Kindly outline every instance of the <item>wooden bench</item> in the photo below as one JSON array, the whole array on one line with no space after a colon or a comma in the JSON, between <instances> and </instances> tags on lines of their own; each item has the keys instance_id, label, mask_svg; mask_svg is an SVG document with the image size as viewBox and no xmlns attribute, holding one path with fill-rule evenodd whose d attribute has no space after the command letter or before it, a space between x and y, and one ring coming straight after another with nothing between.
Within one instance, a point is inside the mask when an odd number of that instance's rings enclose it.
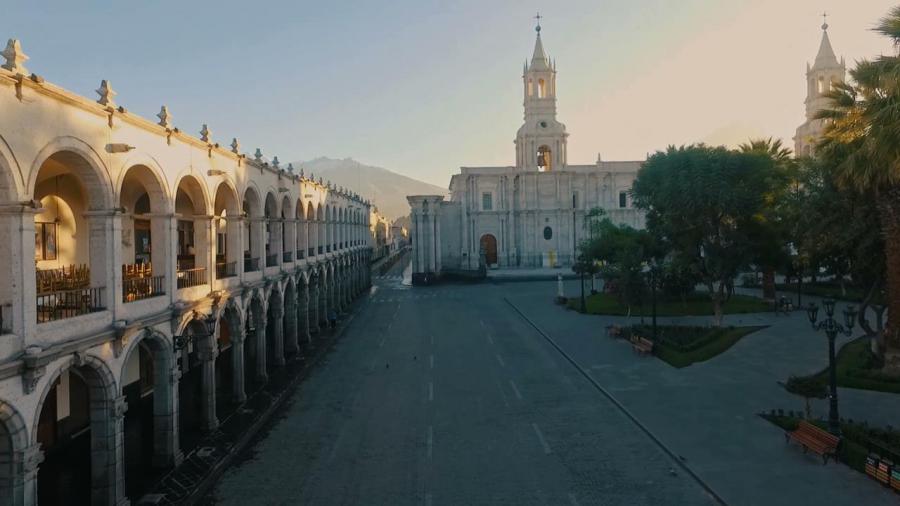
<instances>
[{"instance_id":1,"label":"wooden bench","mask_svg":"<svg viewBox=\"0 0 900 506\"><path fill-rule=\"evenodd\" d=\"M644 355L648 354L652 354L654 346L653 342L645 338L633 334L630 341L632 345L633 350L637 353Z\"/></svg>"},{"instance_id":2,"label":"wooden bench","mask_svg":"<svg viewBox=\"0 0 900 506\"><path fill-rule=\"evenodd\" d=\"M795 441L803 447L805 453L810 450L823 457L823 465L827 464L828 458L836 455L837 448L840 442L840 438L832 434L805 420L801 420L797 429L793 431L789 431L785 432L786 442Z\"/></svg>"}]
</instances>

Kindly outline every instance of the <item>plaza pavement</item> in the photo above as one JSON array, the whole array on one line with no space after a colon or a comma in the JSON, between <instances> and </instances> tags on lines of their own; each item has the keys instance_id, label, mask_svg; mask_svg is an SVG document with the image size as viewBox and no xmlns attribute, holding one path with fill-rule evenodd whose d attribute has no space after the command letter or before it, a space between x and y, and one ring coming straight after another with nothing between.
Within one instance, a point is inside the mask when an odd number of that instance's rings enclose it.
<instances>
[{"instance_id":1,"label":"plaza pavement","mask_svg":"<svg viewBox=\"0 0 900 506\"><path fill-rule=\"evenodd\" d=\"M735 323L772 325L745 338L716 359L677 371L658 359L636 357L626 343L605 337L604 326L620 319L581 315L552 304L556 282L527 282L411 288L402 284L399 265L394 273L376 281L368 300L326 360L300 387L278 421L238 466L226 471L209 502L225 504L402 505L651 505L716 504L712 497L681 465L685 465L730 505L863 504L897 504L898 497L842 464L827 464L785 444L780 429L755 415L770 408L801 409L804 401L788 394L776 382L792 374L817 371L825 364L825 337L813 335L800 311L790 316L744 315L728 318ZM888 421L900 411L896 396L841 389L843 416ZM529 323L506 300L551 338L680 459L674 460L603 395ZM570 294L578 282L566 282Z\"/></svg>"}]
</instances>

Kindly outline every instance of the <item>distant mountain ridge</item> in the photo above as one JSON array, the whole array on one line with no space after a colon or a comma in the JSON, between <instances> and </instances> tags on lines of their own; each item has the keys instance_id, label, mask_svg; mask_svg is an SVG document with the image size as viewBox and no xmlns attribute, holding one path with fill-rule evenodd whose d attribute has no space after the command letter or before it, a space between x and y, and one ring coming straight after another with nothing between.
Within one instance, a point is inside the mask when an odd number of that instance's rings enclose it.
<instances>
[{"instance_id":1,"label":"distant mountain ridge","mask_svg":"<svg viewBox=\"0 0 900 506\"><path fill-rule=\"evenodd\" d=\"M351 158L339 159L321 157L303 162L293 162L293 166L302 168L308 177L311 173L317 178L321 176L335 184L349 189L372 201L382 214L392 220L409 214L409 207L406 199L406 195L427 194L447 195L448 191L443 188L396 173L384 168L363 164Z\"/></svg>"}]
</instances>

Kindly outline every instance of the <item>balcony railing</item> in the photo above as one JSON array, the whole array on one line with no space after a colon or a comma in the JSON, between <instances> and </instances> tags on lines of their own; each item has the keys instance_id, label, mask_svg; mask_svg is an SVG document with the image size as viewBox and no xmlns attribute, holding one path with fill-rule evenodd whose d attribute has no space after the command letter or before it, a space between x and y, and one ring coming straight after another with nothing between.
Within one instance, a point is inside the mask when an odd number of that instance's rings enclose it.
<instances>
[{"instance_id":1,"label":"balcony railing","mask_svg":"<svg viewBox=\"0 0 900 506\"><path fill-rule=\"evenodd\" d=\"M233 277L237 275L236 270L236 262L225 262L221 263L216 263L216 279L223 279Z\"/></svg>"},{"instance_id":2,"label":"balcony railing","mask_svg":"<svg viewBox=\"0 0 900 506\"><path fill-rule=\"evenodd\" d=\"M283 263L288 263L293 261L293 252L291 251L284 251L282 257L283 255L283 260L282 258Z\"/></svg>"},{"instance_id":3,"label":"balcony railing","mask_svg":"<svg viewBox=\"0 0 900 506\"><path fill-rule=\"evenodd\" d=\"M200 268L186 269L177 271L177 286L179 289L203 285L207 283L207 279L206 268Z\"/></svg>"},{"instance_id":4,"label":"balcony railing","mask_svg":"<svg viewBox=\"0 0 900 506\"><path fill-rule=\"evenodd\" d=\"M259 262L259 258L244 258L244 272L255 272L260 270Z\"/></svg>"},{"instance_id":5,"label":"balcony railing","mask_svg":"<svg viewBox=\"0 0 900 506\"><path fill-rule=\"evenodd\" d=\"M150 298L158 296L165 295L165 276L149 276L147 277L136 277L127 279L123 279L123 302L127 303Z\"/></svg>"},{"instance_id":6,"label":"balcony railing","mask_svg":"<svg viewBox=\"0 0 900 506\"><path fill-rule=\"evenodd\" d=\"M278 264L278 255L276 254L269 254L271 255L266 255L266 267L270 267L275 266Z\"/></svg>"},{"instance_id":7,"label":"balcony railing","mask_svg":"<svg viewBox=\"0 0 900 506\"><path fill-rule=\"evenodd\" d=\"M305 254L304 250L300 249L299 248L296 252L296 258L297 260L301 260L305 258Z\"/></svg>"},{"instance_id":8,"label":"balcony railing","mask_svg":"<svg viewBox=\"0 0 900 506\"><path fill-rule=\"evenodd\" d=\"M310 247L309 249L308 247L308 256L311 257L315 256L315 249L314 247Z\"/></svg>"},{"instance_id":9,"label":"balcony railing","mask_svg":"<svg viewBox=\"0 0 900 506\"><path fill-rule=\"evenodd\" d=\"M105 309L103 301L104 287L90 287L85 288L44 293L37 296L36 303L37 323L42 323L59 320L101 311Z\"/></svg>"}]
</instances>

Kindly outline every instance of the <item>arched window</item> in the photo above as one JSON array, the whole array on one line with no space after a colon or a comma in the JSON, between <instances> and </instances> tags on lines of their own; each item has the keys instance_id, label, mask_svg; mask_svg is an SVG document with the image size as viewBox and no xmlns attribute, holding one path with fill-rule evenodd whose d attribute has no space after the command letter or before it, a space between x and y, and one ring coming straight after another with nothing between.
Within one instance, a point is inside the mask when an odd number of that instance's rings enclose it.
<instances>
[{"instance_id":1,"label":"arched window","mask_svg":"<svg viewBox=\"0 0 900 506\"><path fill-rule=\"evenodd\" d=\"M824 77L820 76L818 79L818 86L817 90L819 94L821 94L825 92L825 82Z\"/></svg>"},{"instance_id":2,"label":"arched window","mask_svg":"<svg viewBox=\"0 0 900 506\"><path fill-rule=\"evenodd\" d=\"M538 170L542 172L549 172L552 168L552 156L550 148L545 145L543 145L538 148L536 159Z\"/></svg>"},{"instance_id":3,"label":"arched window","mask_svg":"<svg viewBox=\"0 0 900 506\"><path fill-rule=\"evenodd\" d=\"M546 226L543 230L543 235L544 239L548 241L552 239L553 231L552 233L552 228L548 226Z\"/></svg>"},{"instance_id":4,"label":"arched window","mask_svg":"<svg viewBox=\"0 0 900 506\"><path fill-rule=\"evenodd\" d=\"M545 98L546 96L546 85L544 79L539 79L538 84L538 97L541 98Z\"/></svg>"}]
</instances>

